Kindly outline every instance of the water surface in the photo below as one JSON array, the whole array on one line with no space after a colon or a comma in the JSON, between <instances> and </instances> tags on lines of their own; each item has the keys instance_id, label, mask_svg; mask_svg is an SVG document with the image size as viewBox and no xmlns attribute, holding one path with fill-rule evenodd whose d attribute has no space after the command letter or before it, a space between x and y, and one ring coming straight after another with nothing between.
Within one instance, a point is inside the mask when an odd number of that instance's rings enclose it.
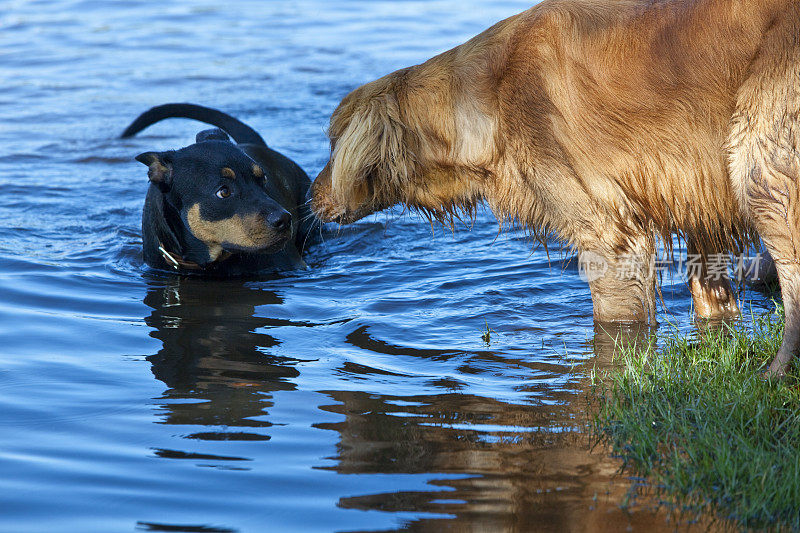
<instances>
[{"instance_id":1,"label":"water surface","mask_svg":"<svg viewBox=\"0 0 800 533\"><path fill-rule=\"evenodd\" d=\"M548 255L519 233L500 233L490 213L480 213L472 228L433 229L423 220L397 212L376 215L347 228L328 228L306 254L310 269L252 280L206 281L153 272L141 263L140 212L147 184L145 168L132 160L137 153L188 145L202 126L188 121L166 122L129 141L116 138L129 121L151 105L186 100L223 109L254 126L269 143L315 175L327 160L326 123L337 102L353 87L457 45L492 23L527 7L527 2L478 0L249 2L20 0L7 2L0 15L0 227L0 530L19 533L49 531L391 531L672 530L673 526L643 505L626 512L618 508L632 480L614 474L620 465L602 449L590 450L584 424L589 371L610 364L609 343L594 343L590 296L571 259L554 243ZM665 279L663 320L690 328L688 291L680 280ZM488 345L480 337L487 326L493 330Z\"/></svg>"}]
</instances>

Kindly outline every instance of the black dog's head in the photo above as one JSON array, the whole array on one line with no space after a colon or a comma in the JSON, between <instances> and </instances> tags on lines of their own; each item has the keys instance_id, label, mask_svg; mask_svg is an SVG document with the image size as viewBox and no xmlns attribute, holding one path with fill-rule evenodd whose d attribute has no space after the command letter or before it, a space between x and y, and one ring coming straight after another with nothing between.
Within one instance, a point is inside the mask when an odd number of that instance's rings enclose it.
<instances>
[{"instance_id":1,"label":"black dog's head","mask_svg":"<svg viewBox=\"0 0 800 533\"><path fill-rule=\"evenodd\" d=\"M168 237L180 250L169 250L179 254L183 260L205 266L217 260L225 253L273 253L283 248L292 235L292 217L266 191L266 177L263 169L234 144L228 141L224 133L211 131L198 134L197 143L176 151L148 152L138 155L136 159L149 167L148 175L151 183L162 195L164 229L171 233Z\"/></svg>"}]
</instances>

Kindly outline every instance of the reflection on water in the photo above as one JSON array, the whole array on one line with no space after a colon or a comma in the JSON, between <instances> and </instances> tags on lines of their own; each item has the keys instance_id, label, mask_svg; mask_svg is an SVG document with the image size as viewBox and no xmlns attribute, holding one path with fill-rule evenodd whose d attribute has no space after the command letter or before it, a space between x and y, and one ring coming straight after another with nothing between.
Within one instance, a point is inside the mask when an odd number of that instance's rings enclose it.
<instances>
[{"instance_id":1,"label":"reflection on water","mask_svg":"<svg viewBox=\"0 0 800 533\"><path fill-rule=\"evenodd\" d=\"M585 415L583 368L575 368L576 388L540 395L536 404L512 404L474 395L455 393L406 397L369 394L352 391L332 391L327 393L335 403L321 408L346 416L343 422L316 426L340 433L336 466L330 467L341 474L412 473L429 472L464 475L435 482L435 490L410 492L386 492L341 498L341 507L364 510L377 509L388 512L414 512L443 513L454 518L415 521L405 529L412 531L620 531L635 526L656 530L671 530L660 516L654 527L654 516L646 511L631 515L618 508L624 492L610 483L620 466L601 450L591 451L584 429ZM596 363L610 361L619 344L647 342L649 332L624 327L603 329L596 334ZM512 367L530 364L523 360L505 360ZM373 347L375 342L366 336L359 339Z\"/></svg>"},{"instance_id":2,"label":"reflection on water","mask_svg":"<svg viewBox=\"0 0 800 533\"><path fill-rule=\"evenodd\" d=\"M591 451L584 431L585 413L586 364L572 370L575 378L570 388L550 390L538 388L534 403L515 404L461 392L457 381L438 380L435 387L450 390L441 394L401 396L346 390L321 391L329 400L317 408L343 417L341 421L312 424L315 428L338 433L334 465L315 467L349 475L394 474L445 474L429 483L430 490L396 491L389 487L382 492L342 496L336 505L346 509L435 516L411 521L402 529L413 531L532 531L617 531L634 526L653 528L651 513L645 510L632 515L618 508L626 486L612 484L619 465L602 450ZM176 278L150 284L144 303L153 310L145 321L163 347L148 359L155 377L166 385L159 422L177 426L200 426L206 429L182 435L184 439L268 441L274 391L294 391L298 360L271 356L268 350L281 342L265 332L283 321L267 318L270 307L284 302L276 293L243 281L209 282L190 278ZM648 343L650 331L626 328L598 327L594 340L595 366L609 366L619 344ZM454 354L454 349L410 349L373 338L364 325L345 337L348 343L365 351L435 360ZM156 457L229 465L225 468L247 470L252 458L195 453L170 449L156 449ZM395 374L346 361L342 369L352 376L366 379ZM480 357L517 369L537 366L523 359L510 359L486 350ZM465 373L479 373L474 361L459 368ZM157 524L146 524L149 530L157 530ZM665 530L672 529L660 518Z\"/></svg>"},{"instance_id":3,"label":"reflection on water","mask_svg":"<svg viewBox=\"0 0 800 533\"><path fill-rule=\"evenodd\" d=\"M164 424L226 427L225 431L217 430L190 434L187 438L211 440L269 440L265 429L272 425L263 419L264 411L270 407L270 392L294 389L291 379L300 375L292 363L268 355L263 351L280 343L275 338L257 330L274 325L274 321L256 316L256 307L281 304L282 300L272 292L250 287L242 281L224 281L211 284L201 279L176 277L163 284L155 284L149 288L144 303L154 311L144 321L155 330L150 334L164 344L158 353L148 357L154 376L170 388L163 395L170 400L187 399L195 402L164 404Z\"/></svg>"}]
</instances>

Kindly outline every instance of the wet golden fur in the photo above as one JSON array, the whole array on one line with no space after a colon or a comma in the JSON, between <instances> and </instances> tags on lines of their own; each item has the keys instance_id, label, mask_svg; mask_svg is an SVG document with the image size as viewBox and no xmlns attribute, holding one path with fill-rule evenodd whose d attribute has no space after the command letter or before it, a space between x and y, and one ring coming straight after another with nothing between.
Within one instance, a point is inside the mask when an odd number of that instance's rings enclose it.
<instances>
[{"instance_id":1,"label":"wet golden fur","mask_svg":"<svg viewBox=\"0 0 800 533\"><path fill-rule=\"evenodd\" d=\"M653 320L655 276L646 269L622 276L621 255L652 255L658 237L669 243L674 232L684 236L690 248L704 256L739 249L760 234L777 262L789 318L782 354L787 358L800 348L800 212L798 189L800 166L799 94L800 88L800 8L794 0L546 0L534 8L503 21L464 44L421 64L392 74L356 89L342 101L330 121L331 159L314 184L314 209L320 218L347 223L399 202L441 218L460 211L470 212L484 199L499 219L513 220L535 232L552 233L577 249L605 259L608 275L590 281L596 320ZM708 315L738 313L730 286L696 278L691 285L696 304Z\"/></svg>"}]
</instances>

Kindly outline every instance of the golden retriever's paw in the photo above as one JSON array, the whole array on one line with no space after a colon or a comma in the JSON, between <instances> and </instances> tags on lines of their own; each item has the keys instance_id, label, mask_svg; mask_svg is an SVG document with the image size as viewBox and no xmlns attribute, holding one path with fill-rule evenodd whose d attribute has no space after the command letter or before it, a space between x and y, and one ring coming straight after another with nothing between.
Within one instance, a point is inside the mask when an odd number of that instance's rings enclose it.
<instances>
[{"instance_id":1,"label":"golden retriever's paw","mask_svg":"<svg viewBox=\"0 0 800 533\"><path fill-rule=\"evenodd\" d=\"M792 355L788 356L779 352L768 369L764 372L763 377L767 380L781 380L786 378L788 368L792 360Z\"/></svg>"}]
</instances>

